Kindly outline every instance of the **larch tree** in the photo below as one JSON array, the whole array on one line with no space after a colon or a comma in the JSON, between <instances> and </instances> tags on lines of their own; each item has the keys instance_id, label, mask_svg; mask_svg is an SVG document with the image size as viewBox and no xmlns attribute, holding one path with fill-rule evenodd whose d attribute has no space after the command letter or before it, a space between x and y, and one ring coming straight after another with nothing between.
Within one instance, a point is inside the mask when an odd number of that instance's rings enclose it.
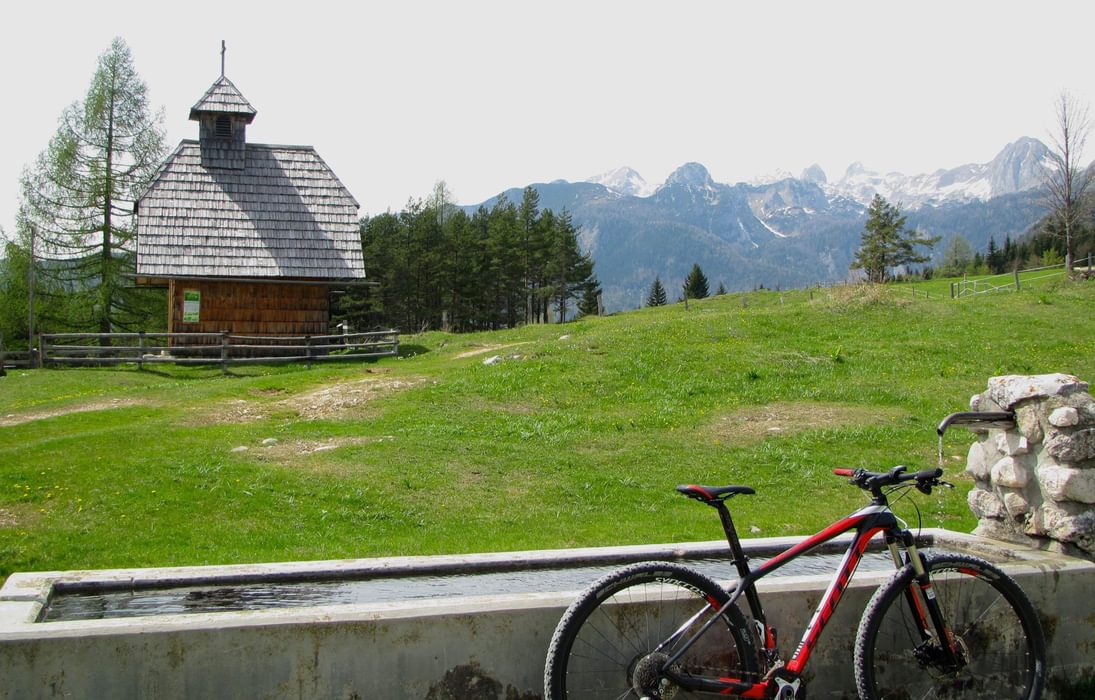
<instances>
[{"instance_id":1,"label":"larch tree","mask_svg":"<svg viewBox=\"0 0 1095 700\"><path fill-rule=\"evenodd\" d=\"M939 276L946 277L954 277L959 276L966 272L973 263L974 253L972 246L966 238L960 234L956 234L951 239L944 251L942 264L939 270Z\"/></svg>"},{"instance_id":2,"label":"larch tree","mask_svg":"<svg viewBox=\"0 0 1095 700\"><path fill-rule=\"evenodd\" d=\"M1050 212L1048 228L1058 233L1064 240L1066 273L1072 275L1074 243L1082 221L1085 197L1091 187L1095 171L1083 165L1082 159L1087 137L1092 125L1088 105L1079 102L1066 91L1062 91L1057 99L1055 113L1056 120L1054 130L1050 135L1049 156L1051 167L1046 170L1043 180L1047 208Z\"/></svg>"},{"instance_id":3,"label":"larch tree","mask_svg":"<svg viewBox=\"0 0 1095 700\"><path fill-rule=\"evenodd\" d=\"M162 312L163 299L133 289L122 277L133 265L135 234L134 203L165 157L162 110L152 113L146 87L135 70L129 47L118 37L100 57L85 98L66 108L60 117L58 129L33 166L23 172L18 223L22 235L37 238L37 255L49 261L41 266L42 277L49 276L72 296L68 318L62 321L70 329L109 333L119 327L137 329Z\"/></svg>"}]
</instances>

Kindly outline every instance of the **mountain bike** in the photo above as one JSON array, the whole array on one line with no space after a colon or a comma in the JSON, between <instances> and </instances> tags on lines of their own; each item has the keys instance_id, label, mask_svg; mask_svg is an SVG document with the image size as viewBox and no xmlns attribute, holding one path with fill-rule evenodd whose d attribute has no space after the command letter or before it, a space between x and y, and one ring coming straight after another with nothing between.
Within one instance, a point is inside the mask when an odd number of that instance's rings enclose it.
<instances>
[{"instance_id":1,"label":"mountain bike","mask_svg":"<svg viewBox=\"0 0 1095 700\"><path fill-rule=\"evenodd\" d=\"M749 486L677 486L677 491L718 511L739 581L728 589L684 564L642 561L598 579L567 608L551 639L545 666L545 697L550 700L604 698L666 700L710 693L745 698L804 699L804 668L873 538L880 535L898 570L876 591L863 612L852 655L859 698L977 698L1034 700L1040 697L1045 683L1045 642L1035 609L1018 585L997 566L967 553L919 552L916 538L890 509L890 500L905 496L913 488L926 495L947 484L941 468L912 472L899 465L886 472L834 468L833 472L871 495L870 503L754 568L749 566L726 503L733 496L755 494ZM755 583L798 557L851 530L855 534L792 655L784 662L778 650L776 630L769 625ZM940 438L950 425L997 427L1015 424L1011 413L952 413L936 428ZM744 598L752 620L748 620L737 604Z\"/></svg>"}]
</instances>

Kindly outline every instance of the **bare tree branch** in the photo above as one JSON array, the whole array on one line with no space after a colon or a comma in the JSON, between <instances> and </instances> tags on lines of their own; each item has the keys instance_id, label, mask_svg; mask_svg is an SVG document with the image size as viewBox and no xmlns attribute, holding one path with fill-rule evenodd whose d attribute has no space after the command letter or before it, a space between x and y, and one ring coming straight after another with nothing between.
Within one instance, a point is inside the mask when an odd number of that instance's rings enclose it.
<instances>
[{"instance_id":1,"label":"bare tree branch","mask_svg":"<svg viewBox=\"0 0 1095 700\"><path fill-rule=\"evenodd\" d=\"M1059 231L1065 242L1065 270L1070 276L1073 271L1074 242L1084 213L1085 196L1091 187L1095 170L1084 167L1082 159L1092 122L1088 105L1077 101L1068 91L1062 91L1055 104L1055 120L1054 131L1049 135L1050 149L1048 154L1050 165L1043 178L1046 207L1049 211L1050 227Z\"/></svg>"}]
</instances>

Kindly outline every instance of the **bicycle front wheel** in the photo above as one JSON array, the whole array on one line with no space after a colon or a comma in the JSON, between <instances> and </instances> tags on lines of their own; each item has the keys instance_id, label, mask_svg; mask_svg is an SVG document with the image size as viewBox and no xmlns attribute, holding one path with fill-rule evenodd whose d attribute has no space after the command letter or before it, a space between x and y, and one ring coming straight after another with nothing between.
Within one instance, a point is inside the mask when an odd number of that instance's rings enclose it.
<instances>
[{"instance_id":1,"label":"bicycle front wheel","mask_svg":"<svg viewBox=\"0 0 1095 700\"><path fill-rule=\"evenodd\" d=\"M1045 647L1040 624L1032 605L1017 584L1000 569L977 557L957 554L937 554L923 558L946 626L954 637L956 655L947 654L927 614L926 605L911 565L905 566L874 594L865 612L857 636L855 650L855 675L861 699L973 698L1035 700L1041 696L1045 674Z\"/></svg>"},{"instance_id":2,"label":"bicycle front wheel","mask_svg":"<svg viewBox=\"0 0 1095 700\"><path fill-rule=\"evenodd\" d=\"M712 617L718 618L709 630L671 667L675 673L738 679L756 670L757 657L749 628L738 607L732 605L719 617L718 610L729 598L727 591L709 578L683 565L658 562L645 562L623 568L598 580L567 608L551 640L545 667L545 697L549 700L645 697L643 690L659 683L658 672L667 660ZM696 695L678 687L673 698L692 698ZM662 697L669 697L668 688L661 686Z\"/></svg>"}]
</instances>

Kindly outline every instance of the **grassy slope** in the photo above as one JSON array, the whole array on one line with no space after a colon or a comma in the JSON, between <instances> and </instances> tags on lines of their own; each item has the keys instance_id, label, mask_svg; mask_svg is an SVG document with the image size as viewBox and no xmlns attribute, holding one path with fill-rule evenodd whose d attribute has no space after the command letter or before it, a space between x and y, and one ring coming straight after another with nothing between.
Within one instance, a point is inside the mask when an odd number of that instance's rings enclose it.
<instances>
[{"instance_id":1,"label":"grassy slope","mask_svg":"<svg viewBox=\"0 0 1095 700\"><path fill-rule=\"evenodd\" d=\"M433 333L403 339L409 356L368 365L247 369L227 378L212 370L39 370L0 377L0 577L19 570L226 563L715 539L721 535L714 513L672 493L676 482L751 484L759 495L734 501L739 528L763 535L807 533L860 504L863 496L827 471L836 466L927 468L935 463L934 423L946 413L963 409L993 374L1064 372L1095 379L1095 286L1088 283L966 301L914 299L900 290L845 289L742 294L554 326L460 336ZM960 490L917 499L927 525L971 529L961 465L969 436L958 433L948 439L948 471ZM503 349L461 358L467 351L511 344ZM330 410L331 392L343 401L343 410ZM507 358L495 365L482 364L493 353ZM915 511L898 511L915 524Z\"/></svg>"}]
</instances>

